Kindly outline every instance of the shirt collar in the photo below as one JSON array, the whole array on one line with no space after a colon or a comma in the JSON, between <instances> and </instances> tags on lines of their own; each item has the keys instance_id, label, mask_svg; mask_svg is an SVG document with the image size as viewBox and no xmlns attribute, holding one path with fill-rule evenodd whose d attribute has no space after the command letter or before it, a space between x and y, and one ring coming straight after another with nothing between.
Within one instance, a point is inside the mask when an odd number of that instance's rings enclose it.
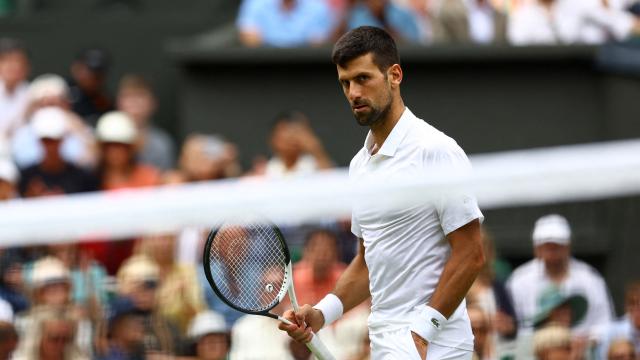
<instances>
[{"instance_id":1,"label":"shirt collar","mask_svg":"<svg viewBox=\"0 0 640 360\"><path fill-rule=\"evenodd\" d=\"M402 141L409 129L411 123L413 119L416 119L415 115L410 111L407 106L403 112L403 113L384 142L382 146L376 153L391 157L394 156ZM372 148L374 140L371 131L369 131L365 140L365 144L364 145L367 152L371 155L370 150Z\"/></svg>"}]
</instances>

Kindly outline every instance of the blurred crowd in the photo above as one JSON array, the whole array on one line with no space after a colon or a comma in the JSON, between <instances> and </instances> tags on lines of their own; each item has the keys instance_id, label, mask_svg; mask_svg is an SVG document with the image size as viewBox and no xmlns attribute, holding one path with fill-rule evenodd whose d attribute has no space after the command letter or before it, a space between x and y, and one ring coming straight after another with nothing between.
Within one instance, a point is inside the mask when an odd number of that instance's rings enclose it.
<instances>
[{"instance_id":1,"label":"blurred crowd","mask_svg":"<svg viewBox=\"0 0 640 360\"><path fill-rule=\"evenodd\" d=\"M176 234L164 234L117 240L98 236L43 246L0 248L0 359L261 359L310 359L307 347L290 341L271 318L244 315L226 306L211 290L202 271L202 248L208 229L188 228ZM120 193L135 188L244 177L276 178L307 175L334 165L304 113L290 110L274 116L269 140L272 155L256 159L250 169L243 169L238 160L238 148L219 134L190 134L179 147L165 131L153 124L157 102L151 82L137 74L122 75L114 97L104 87L110 64L109 54L99 48L79 51L66 74L40 74L31 80L30 53L20 41L3 38L0 42L0 201L98 191ZM534 224L532 239L535 258L512 271L497 255L488 233L485 237L488 264L470 291L466 302L475 337L476 359L636 359L640 349L640 282L630 282L626 295L624 316L616 317L606 283L593 267L571 256L571 227L561 215L547 215ZM358 247L347 220L341 219L318 224L282 228L294 259L294 282L300 303L315 303L331 289ZM338 359L363 360L370 358L366 324L369 308L365 303L319 334ZM375 0L353 5L334 0L332 10L352 14L359 8L366 14L353 19L380 19L368 12ZM265 13L251 8L279 2L278 1L244 2L241 24L251 24L250 17ZM246 37L255 43L269 39L254 28ZM284 302L273 311L281 312L290 305ZM383 17L382 24L390 27L394 22ZM320 23L318 34L326 35ZM386 4L383 9L400 5Z\"/></svg>"},{"instance_id":2,"label":"blurred crowd","mask_svg":"<svg viewBox=\"0 0 640 360\"><path fill-rule=\"evenodd\" d=\"M426 45L433 44L502 44L525 45L600 44L609 41L620 41L638 34L640 30L640 3L636 0L243 0L236 23L242 43L247 46L262 46L287 47L320 45L334 41L343 33L356 27L366 25L384 28L400 42Z\"/></svg>"}]
</instances>

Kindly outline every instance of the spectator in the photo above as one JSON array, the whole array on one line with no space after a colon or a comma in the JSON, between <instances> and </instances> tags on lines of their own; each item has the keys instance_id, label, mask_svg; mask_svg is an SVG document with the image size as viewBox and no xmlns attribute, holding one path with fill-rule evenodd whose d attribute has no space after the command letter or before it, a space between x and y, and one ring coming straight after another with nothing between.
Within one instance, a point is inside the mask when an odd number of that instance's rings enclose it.
<instances>
[{"instance_id":1,"label":"spectator","mask_svg":"<svg viewBox=\"0 0 640 360\"><path fill-rule=\"evenodd\" d=\"M606 6L604 1L596 0L534 0L524 4L513 13L509 20L509 38L512 44L516 45L563 44L600 44L610 40L622 40L640 29L639 21L632 14Z\"/></svg>"},{"instance_id":2,"label":"spectator","mask_svg":"<svg viewBox=\"0 0 640 360\"><path fill-rule=\"evenodd\" d=\"M123 112L111 112L104 115L99 119L96 129L96 134L101 146L101 156L99 168L101 179L101 189L106 190L114 190L158 185L160 181L160 174L156 168L148 165L140 164L137 160L137 140L138 132L132 119Z\"/></svg>"},{"instance_id":3,"label":"spectator","mask_svg":"<svg viewBox=\"0 0 640 360\"><path fill-rule=\"evenodd\" d=\"M236 146L217 135L195 134L190 134L184 141L181 152L179 162L179 168L180 176L183 182L190 182L215 180L239 176L241 173Z\"/></svg>"},{"instance_id":4,"label":"spectator","mask_svg":"<svg viewBox=\"0 0 640 360\"><path fill-rule=\"evenodd\" d=\"M534 352L537 360L560 360L571 359L571 336L570 332L566 327L556 326L550 326L536 332L533 341Z\"/></svg>"},{"instance_id":5,"label":"spectator","mask_svg":"<svg viewBox=\"0 0 640 360\"><path fill-rule=\"evenodd\" d=\"M628 284L625 295L625 316L621 319L613 323L606 327L599 346L599 354L602 359L606 358L607 352L613 342L618 339L625 339L629 341L633 344L636 353L640 355L640 279Z\"/></svg>"},{"instance_id":6,"label":"spectator","mask_svg":"<svg viewBox=\"0 0 640 360\"><path fill-rule=\"evenodd\" d=\"M145 353L169 355L175 354L179 350L180 338L178 329L164 317L160 314L158 306L158 290L160 283L160 271L157 265L146 256L136 255L126 260L118 272L117 277L118 294L120 298L116 299L115 308L120 301L131 301L136 312L140 313L143 319L145 336Z\"/></svg>"},{"instance_id":7,"label":"spectator","mask_svg":"<svg viewBox=\"0 0 640 360\"><path fill-rule=\"evenodd\" d=\"M67 133L61 145L61 155L67 161L82 167L95 167L97 153L92 129L85 125L81 118L70 110L69 95L69 90L68 86L63 78L54 74L44 74L34 79L29 88L29 105L21 121L31 119L30 123L25 124L15 131L12 141L13 156L18 165L23 168L40 162L44 155L44 150L33 128L33 115L41 109L46 108L56 108L64 112L67 124Z\"/></svg>"},{"instance_id":8,"label":"spectator","mask_svg":"<svg viewBox=\"0 0 640 360\"><path fill-rule=\"evenodd\" d=\"M231 359L246 360L252 359L271 360L280 360L289 358L289 337L283 332L277 329L277 320L265 316L244 315L235 323L232 329L232 344ZM262 279L264 283L276 283L281 281L281 269L274 269L272 272L266 271ZM289 304L285 302L281 302L274 308L270 312L274 314L282 314L287 308ZM260 336L255 336L255 334L260 334Z\"/></svg>"},{"instance_id":9,"label":"spectator","mask_svg":"<svg viewBox=\"0 0 640 360\"><path fill-rule=\"evenodd\" d=\"M385 29L388 32L399 42L425 43L427 40L420 28L418 16L407 9L399 6L388 0L359 0L353 8L348 16L347 25L348 30L363 26L373 26Z\"/></svg>"},{"instance_id":10,"label":"spectator","mask_svg":"<svg viewBox=\"0 0 640 360\"><path fill-rule=\"evenodd\" d=\"M132 301L126 298L122 298L115 301L112 305L108 322L107 337L107 348L103 355L97 357L100 360L141 360L145 359L145 352L144 348L145 332L143 315L136 309Z\"/></svg>"},{"instance_id":11,"label":"spectator","mask_svg":"<svg viewBox=\"0 0 640 360\"><path fill-rule=\"evenodd\" d=\"M490 320L484 310L479 307L471 305L467 307L467 312L470 319L472 331L474 336L474 360L487 360L496 358L491 337L493 333Z\"/></svg>"},{"instance_id":12,"label":"spectator","mask_svg":"<svg viewBox=\"0 0 640 360\"><path fill-rule=\"evenodd\" d=\"M612 316L612 309L606 284L600 275L591 267L585 263L571 257L570 252L571 231L568 222L563 216L553 214L542 217L536 222L533 234L534 249L536 257L515 270L507 282L507 287L513 300L518 322L521 328L530 331L533 325L533 320L537 307L537 302L545 290L551 287L557 287L564 296L581 295L587 299L588 309L583 322L576 327L576 333L585 336L594 331L596 326L608 323Z\"/></svg>"},{"instance_id":13,"label":"spectator","mask_svg":"<svg viewBox=\"0 0 640 360\"><path fill-rule=\"evenodd\" d=\"M440 0L433 11L435 15L433 19L434 42L449 43L500 44L506 43L507 39L507 16L503 13L494 7L493 3L488 0Z\"/></svg>"},{"instance_id":14,"label":"spectator","mask_svg":"<svg viewBox=\"0 0 640 360\"><path fill-rule=\"evenodd\" d=\"M290 47L322 44L327 41L335 24L335 20L331 15L331 11L323 0L243 0L237 22L241 42L246 46L254 47L264 45L278 47Z\"/></svg>"},{"instance_id":15,"label":"spectator","mask_svg":"<svg viewBox=\"0 0 640 360\"><path fill-rule=\"evenodd\" d=\"M5 38L0 40L0 140L9 138L12 134L13 130L18 126L27 107L28 103L28 85L27 80L30 70L30 63L29 56L25 47L18 40Z\"/></svg>"},{"instance_id":16,"label":"spectator","mask_svg":"<svg viewBox=\"0 0 640 360\"><path fill-rule=\"evenodd\" d=\"M17 185L19 178L19 172L17 168L11 159L5 157L0 155L0 202L12 199L17 196L16 184Z\"/></svg>"},{"instance_id":17,"label":"spectator","mask_svg":"<svg viewBox=\"0 0 640 360\"><path fill-rule=\"evenodd\" d=\"M22 333L30 333L37 325L38 318L43 311L58 311L66 313L74 318L74 333L75 345L85 353L89 353L92 346L93 327L87 313L76 307L72 300L72 284L69 269L57 258L48 256L33 262L30 282L32 306L28 313L18 318L17 323Z\"/></svg>"},{"instance_id":18,"label":"spectator","mask_svg":"<svg viewBox=\"0 0 640 360\"><path fill-rule=\"evenodd\" d=\"M326 294L332 291L338 278L346 268L346 265L338 261L337 239L334 233L326 230L315 230L308 234L305 246L302 260L295 264L294 269L294 282L298 299L301 304L314 304L321 300Z\"/></svg>"},{"instance_id":19,"label":"spectator","mask_svg":"<svg viewBox=\"0 0 640 360\"><path fill-rule=\"evenodd\" d=\"M96 130L96 135L98 139L101 153L98 169L100 190L121 190L133 188L153 186L160 184L160 174L157 169L149 165L140 164L137 159L136 152L137 131L133 121L129 116L121 112L109 112L99 119ZM132 255L134 242L132 238L115 242L107 242L101 241L82 244L81 248L91 254L93 258L104 266L109 274L114 274L124 260Z\"/></svg>"},{"instance_id":20,"label":"spectator","mask_svg":"<svg viewBox=\"0 0 640 360\"><path fill-rule=\"evenodd\" d=\"M204 298L195 267L191 264L180 263L175 260L176 250L176 239L174 235L165 234L146 237L141 244L143 253L150 257L158 265L161 284L158 290L158 308L161 314L178 326L181 333L185 334L189 324L197 313L205 309Z\"/></svg>"},{"instance_id":21,"label":"spectator","mask_svg":"<svg viewBox=\"0 0 640 360\"><path fill-rule=\"evenodd\" d=\"M195 356L197 360L222 360L226 359L231 348L231 336L224 319L221 315L212 311L206 311L200 313L194 318L189 327L188 335L192 348L189 355Z\"/></svg>"},{"instance_id":22,"label":"spectator","mask_svg":"<svg viewBox=\"0 0 640 360\"><path fill-rule=\"evenodd\" d=\"M11 321L6 321L0 318L0 360L12 360L12 355L16 348L18 344L19 338L17 333Z\"/></svg>"},{"instance_id":23,"label":"spectator","mask_svg":"<svg viewBox=\"0 0 640 360\"><path fill-rule=\"evenodd\" d=\"M16 315L27 310L29 307L29 302L25 292L22 273L22 259L15 250L4 250L0 255L0 298L7 302L11 307L12 313Z\"/></svg>"},{"instance_id":24,"label":"spectator","mask_svg":"<svg viewBox=\"0 0 640 360\"><path fill-rule=\"evenodd\" d=\"M97 190L97 179L90 173L66 161L61 154L61 145L68 132L68 119L65 112L55 107L47 107L39 110L33 115L32 124L33 131L40 141L44 150L43 158L39 163L25 168L22 172L19 187L22 196L31 197L65 194Z\"/></svg>"},{"instance_id":25,"label":"spectator","mask_svg":"<svg viewBox=\"0 0 640 360\"><path fill-rule=\"evenodd\" d=\"M629 340L623 339L619 339L611 343L608 350L607 359L610 360L636 360L636 351L633 344Z\"/></svg>"},{"instance_id":26,"label":"spectator","mask_svg":"<svg viewBox=\"0 0 640 360\"><path fill-rule=\"evenodd\" d=\"M33 313L33 325L22 338L15 356L14 360L79 360L90 359L75 344L74 340L76 336L76 323L71 316L61 309L41 309Z\"/></svg>"},{"instance_id":27,"label":"spectator","mask_svg":"<svg viewBox=\"0 0 640 360\"><path fill-rule=\"evenodd\" d=\"M265 175L269 177L278 177L306 175L321 169L326 169L333 166L332 162L325 150L321 142L314 133L306 116L299 112L287 112L279 115L276 119L271 132L270 143L273 155L266 165Z\"/></svg>"},{"instance_id":28,"label":"spectator","mask_svg":"<svg viewBox=\"0 0 640 360\"><path fill-rule=\"evenodd\" d=\"M105 287L108 281L106 271L101 265L89 258L88 254L80 249L78 244L64 244L57 244L49 245L47 251L50 255L60 260L70 271L71 288L72 290L71 298L74 304L88 313L91 319L96 320L102 316L102 307L107 304L107 291Z\"/></svg>"},{"instance_id":29,"label":"spectator","mask_svg":"<svg viewBox=\"0 0 640 360\"><path fill-rule=\"evenodd\" d=\"M487 232L483 232L483 240L484 252L486 260L485 265L468 292L467 297L467 304L470 306L475 306L483 310L491 326L492 334L487 339L487 343L486 348L492 349L492 353L498 353L505 356L512 354L515 350L515 340L517 333L516 317L512 302L503 281L498 280L496 273L496 269L500 269L501 260L496 259L496 252L492 238Z\"/></svg>"},{"instance_id":30,"label":"spectator","mask_svg":"<svg viewBox=\"0 0 640 360\"><path fill-rule=\"evenodd\" d=\"M117 96L117 106L119 110L129 115L136 125L138 132L138 138L137 143L140 148L138 154L138 158L140 162L152 165L161 170L167 170L171 168L175 165L175 146L173 141L165 131L155 126L152 122L152 118L156 110L157 104L155 96L151 87L142 76L134 75L126 75L120 81Z\"/></svg>"},{"instance_id":31,"label":"spectator","mask_svg":"<svg viewBox=\"0 0 640 360\"><path fill-rule=\"evenodd\" d=\"M87 124L95 126L98 118L109 111L113 110L113 102L110 96L106 92L104 88L109 67L109 57L105 50L99 49L86 49L79 53L76 57L71 66L71 78L69 82L71 97L71 102L73 111L84 119Z\"/></svg>"}]
</instances>

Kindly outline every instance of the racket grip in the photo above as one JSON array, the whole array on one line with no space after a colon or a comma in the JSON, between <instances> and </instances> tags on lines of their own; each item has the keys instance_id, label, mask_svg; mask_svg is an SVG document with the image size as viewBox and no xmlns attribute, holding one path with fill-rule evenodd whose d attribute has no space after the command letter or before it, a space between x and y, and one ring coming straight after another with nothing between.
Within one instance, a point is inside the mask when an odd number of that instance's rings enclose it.
<instances>
[{"instance_id":1,"label":"racket grip","mask_svg":"<svg viewBox=\"0 0 640 360\"><path fill-rule=\"evenodd\" d=\"M336 360L317 335L314 332L311 341L306 344L310 351L313 353L317 360Z\"/></svg>"}]
</instances>

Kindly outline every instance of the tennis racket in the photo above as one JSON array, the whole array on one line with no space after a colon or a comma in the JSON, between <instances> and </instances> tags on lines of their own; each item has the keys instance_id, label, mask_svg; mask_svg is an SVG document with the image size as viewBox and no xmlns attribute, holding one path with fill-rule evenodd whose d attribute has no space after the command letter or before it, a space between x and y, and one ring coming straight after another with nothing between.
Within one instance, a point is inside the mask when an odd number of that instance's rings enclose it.
<instances>
[{"instance_id":1,"label":"tennis racket","mask_svg":"<svg viewBox=\"0 0 640 360\"><path fill-rule=\"evenodd\" d=\"M269 312L282 301L287 293L295 311L299 309L294 289L290 254L282 233L274 224L266 223L237 224L225 223L211 231L204 248L203 261L204 271L209 284L220 299L232 308L245 313L270 317L291 325L291 321ZM313 334L312 340L306 344L318 360L333 360L334 358L317 336Z\"/></svg>"}]
</instances>

